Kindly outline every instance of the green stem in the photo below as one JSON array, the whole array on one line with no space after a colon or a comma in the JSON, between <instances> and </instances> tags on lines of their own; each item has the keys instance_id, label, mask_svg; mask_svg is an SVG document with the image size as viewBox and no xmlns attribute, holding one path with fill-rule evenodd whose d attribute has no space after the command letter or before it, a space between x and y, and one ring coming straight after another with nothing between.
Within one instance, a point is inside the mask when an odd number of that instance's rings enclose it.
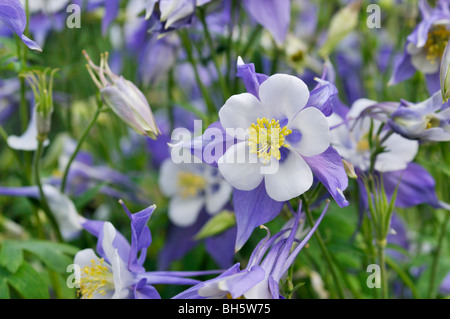
<instances>
[{"instance_id":1,"label":"green stem","mask_svg":"<svg viewBox=\"0 0 450 319\"><path fill-rule=\"evenodd\" d=\"M441 226L438 242L438 245L434 254L432 264L430 279L430 283L428 291L428 296L429 300L434 298L436 294L435 290L436 278L437 271L439 263L438 262L441 255L443 243L446 236L446 233L450 219L450 211L446 211L445 219Z\"/></svg>"},{"instance_id":2,"label":"green stem","mask_svg":"<svg viewBox=\"0 0 450 319\"><path fill-rule=\"evenodd\" d=\"M224 100L228 98L230 96L230 92L226 81L224 77L220 68L220 65L218 57L215 50L213 41L206 22L205 14L203 9L199 9L199 14L200 20L202 24L206 40L207 43L210 49L211 54L214 65L216 69L220 86L223 94Z\"/></svg>"},{"instance_id":3,"label":"green stem","mask_svg":"<svg viewBox=\"0 0 450 319\"><path fill-rule=\"evenodd\" d=\"M198 71L197 62L194 57L192 51L192 46L188 34L185 30L180 30L180 36L188 57L188 59L193 68L196 81L201 91L208 109L210 120L212 120L212 118L217 112L209 92L204 85L202 81Z\"/></svg>"},{"instance_id":4,"label":"green stem","mask_svg":"<svg viewBox=\"0 0 450 319\"><path fill-rule=\"evenodd\" d=\"M314 237L315 237L319 245L323 255L324 256L329 269L336 287L339 298L345 299L345 295L341 286L341 284L334 268L333 261L329 252L320 233L318 229L314 233ZM302 198L303 204L303 209L305 212L309 223L312 228L314 225L314 221L306 200L303 195Z\"/></svg>"},{"instance_id":5,"label":"green stem","mask_svg":"<svg viewBox=\"0 0 450 319\"><path fill-rule=\"evenodd\" d=\"M64 193L66 188L67 180L70 167L72 163L75 159L84 141L92 128L96 122L100 114L103 110L102 109L102 104L101 99L97 98L97 108L95 113L94 116L89 124L86 128L78 142L78 143L75 150L71 156L68 162L64 172L60 189L61 192Z\"/></svg>"},{"instance_id":6,"label":"green stem","mask_svg":"<svg viewBox=\"0 0 450 319\"><path fill-rule=\"evenodd\" d=\"M46 138L38 137L38 147L35 153L34 164L34 170L36 183L39 189L40 199L41 205L45 213L47 218L50 222L54 231L58 241L63 242L63 239L60 232L59 227L53 214L52 213L43 189L43 186L41 182L39 164L43 149L43 144Z\"/></svg>"},{"instance_id":7,"label":"green stem","mask_svg":"<svg viewBox=\"0 0 450 319\"><path fill-rule=\"evenodd\" d=\"M388 297L388 290L389 292L388 285L386 268L385 247L385 241L381 242L377 242L377 248L378 260L380 268L381 284L381 298L383 299L387 299Z\"/></svg>"}]
</instances>

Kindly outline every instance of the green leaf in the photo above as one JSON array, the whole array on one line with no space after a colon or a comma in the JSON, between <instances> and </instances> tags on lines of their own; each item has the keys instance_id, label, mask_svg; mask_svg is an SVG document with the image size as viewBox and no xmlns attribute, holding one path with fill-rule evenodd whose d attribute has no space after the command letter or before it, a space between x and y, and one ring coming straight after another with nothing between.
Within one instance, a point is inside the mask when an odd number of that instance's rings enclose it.
<instances>
[{"instance_id":1,"label":"green leaf","mask_svg":"<svg viewBox=\"0 0 450 319\"><path fill-rule=\"evenodd\" d=\"M49 299L49 294L47 285L45 281L37 271L27 263L24 263L15 274L11 274L7 279L9 285L15 289L23 298L28 299Z\"/></svg>"},{"instance_id":2,"label":"green leaf","mask_svg":"<svg viewBox=\"0 0 450 319\"><path fill-rule=\"evenodd\" d=\"M234 226L236 222L234 213L229 211L225 210L211 218L195 236L194 239L198 240L207 238L218 234Z\"/></svg>"},{"instance_id":3,"label":"green leaf","mask_svg":"<svg viewBox=\"0 0 450 319\"><path fill-rule=\"evenodd\" d=\"M77 210L80 211L87 204L97 195L101 188L107 185L108 184L104 182L97 185L89 189L83 193L79 196L77 198L74 202L75 205Z\"/></svg>"},{"instance_id":4,"label":"green leaf","mask_svg":"<svg viewBox=\"0 0 450 319\"><path fill-rule=\"evenodd\" d=\"M67 255L75 255L78 249L72 246L64 244L50 242L48 241L29 241L21 244L23 250L25 250L29 252L37 257L50 269L63 274L66 270L67 266L73 263L73 259L68 257Z\"/></svg>"},{"instance_id":5,"label":"green leaf","mask_svg":"<svg viewBox=\"0 0 450 319\"><path fill-rule=\"evenodd\" d=\"M10 298L9 291L7 284L7 282L6 278L0 278L0 299L8 299ZM0 276L0 277L4 277L2 276Z\"/></svg>"},{"instance_id":6,"label":"green leaf","mask_svg":"<svg viewBox=\"0 0 450 319\"><path fill-rule=\"evenodd\" d=\"M0 265L3 266L12 273L15 273L23 263L23 253L21 248L16 242L12 241L4 241L1 246L0 255Z\"/></svg>"}]
</instances>

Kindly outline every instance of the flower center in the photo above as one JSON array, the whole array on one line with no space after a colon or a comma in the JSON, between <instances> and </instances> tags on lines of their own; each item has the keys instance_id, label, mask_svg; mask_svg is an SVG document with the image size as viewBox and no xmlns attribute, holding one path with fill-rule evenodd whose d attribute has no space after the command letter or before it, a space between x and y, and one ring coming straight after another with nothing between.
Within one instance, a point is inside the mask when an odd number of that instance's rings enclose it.
<instances>
[{"instance_id":1,"label":"flower center","mask_svg":"<svg viewBox=\"0 0 450 319\"><path fill-rule=\"evenodd\" d=\"M436 117L432 115L428 115L425 117L425 121L426 129L434 128L439 127L440 123L440 120Z\"/></svg>"},{"instance_id":2,"label":"flower center","mask_svg":"<svg viewBox=\"0 0 450 319\"><path fill-rule=\"evenodd\" d=\"M425 47L427 50L427 54L426 58L433 64L438 60L440 60L441 56L442 56L446 46L450 37L450 30L447 30L446 26L442 25L438 25L434 27L428 34L428 38Z\"/></svg>"},{"instance_id":3,"label":"flower center","mask_svg":"<svg viewBox=\"0 0 450 319\"><path fill-rule=\"evenodd\" d=\"M356 148L359 153L363 153L369 150L370 148L369 143L367 139L364 138L358 142Z\"/></svg>"},{"instance_id":4,"label":"flower center","mask_svg":"<svg viewBox=\"0 0 450 319\"><path fill-rule=\"evenodd\" d=\"M289 144L285 144L285 137L293 132L285 126L280 129L280 123L274 119L270 121L264 117L261 119L257 118L257 123L253 123L249 128L249 136L248 143L251 153L255 153L266 162L269 162L272 156L278 160L281 158L280 148L284 146L288 148Z\"/></svg>"},{"instance_id":5,"label":"flower center","mask_svg":"<svg viewBox=\"0 0 450 319\"><path fill-rule=\"evenodd\" d=\"M103 258L97 258L97 261L93 259L91 261L91 266L86 266L81 269L80 284L80 288L78 292L81 296L82 299L91 299L96 292L101 295L105 295L108 290L114 290L114 279L112 273L105 262Z\"/></svg>"},{"instance_id":6,"label":"flower center","mask_svg":"<svg viewBox=\"0 0 450 319\"><path fill-rule=\"evenodd\" d=\"M180 172L178 175L178 179L179 193L183 198L192 197L196 196L199 192L205 189L207 183L204 177L188 172Z\"/></svg>"}]
</instances>

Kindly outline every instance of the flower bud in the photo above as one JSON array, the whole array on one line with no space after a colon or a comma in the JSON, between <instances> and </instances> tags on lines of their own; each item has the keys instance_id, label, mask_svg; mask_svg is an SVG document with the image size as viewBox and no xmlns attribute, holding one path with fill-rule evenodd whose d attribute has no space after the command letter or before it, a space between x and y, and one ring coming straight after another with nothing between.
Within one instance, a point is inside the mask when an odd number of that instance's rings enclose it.
<instances>
[{"instance_id":1,"label":"flower bud","mask_svg":"<svg viewBox=\"0 0 450 319\"><path fill-rule=\"evenodd\" d=\"M88 61L87 68L94 82L100 90L101 97L105 104L113 110L124 122L138 133L142 135L146 135L153 139L161 133L157 126L151 109L143 93L131 82L122 77L115 74L111 71L107 62L108 57L108 53L101 54L101 59L100 66L95 66L85 51L83 53Z\"/></svg>"},{"instance_id":2,"label":"flower bud","mask_svg":"<svg viewBox=\"0 0 450 319\"><path fill-rule=\"evenodd\" d=\"M37 129L37 139L40 140L45 141L51 128L51 118L53 111L53 97L52 93L53 89L53 78L58 69L51 70L48 68L42 72L37 70L29 72L22 76L26 78L32 89L34 94L35 100L36 123Z\"/></svg>"},{"instance_id":3,"label":"flower bud","mask_svg":"<svg viewBox=\"0 0 450 319\"><path fill-rule=\"evenodd\" d=\"M443 102L447 102L450 96L450 41L448 41L441 61L440 74L440 81L442 96Z\"/></svg>"}]
</instances>

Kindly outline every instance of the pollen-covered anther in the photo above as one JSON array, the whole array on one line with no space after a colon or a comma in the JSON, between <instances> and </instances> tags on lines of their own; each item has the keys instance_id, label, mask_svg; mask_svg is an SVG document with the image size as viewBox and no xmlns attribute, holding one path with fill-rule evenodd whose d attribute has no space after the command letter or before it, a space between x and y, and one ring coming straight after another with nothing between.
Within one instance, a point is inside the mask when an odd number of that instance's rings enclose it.
<instances>
[{"instance_id":1,"label":"pollen-covered anther","mask_svg":"<svg viewBox=\"0 0 450 319\"><path fill-rule=\"evenodd\" d=\"M255 153L266 163L270 161L272 157L276 158L279 161L281 157L280 148L289 146L285 141L286 136L293 132L286 127L280 128L280 124L278 120L273 119L269 121L267 118L263 117L262 119L258 118L257 123L253 123L249 128L249 135L248 144L250 148L250 153Z\"/></svg>"},{"instance_id":2,"label":"pollen-covered anther","mask_svg":"<svg viewBox=\"0 0 450 319\"><path fill-rule=\"evenodd\" d=\"M437 25L431 29L431 30L428 34L428 38L425 47L427 51L427 55L426 58L433 64L440 60L441 56L442 56L446 46L450 37L450 32L445 25Z\"/></svg>"},{"instance_id":3,"label":"pollen-covered anther","mask_svg":"<svg viewBox=\"0 0 450 319\"><path fill-rule=\"evenodd\" d=\"M89 299L93 298L95 294L105 295L107 290L113 290L114 288L113 274L112 273L106 264L103 258L97 258L97 260L92 259L90 266L86 265L81 271L79 294L80 294L82 299Z\"/></svg>"},{"instance_id":4,"label":"pollen-covered anther","mask_svg":"<svg viewBox=\"0 0 450 319\"><path fill-rule=\"evenodd\" d=\"M188 172L180 172L178 175L178 186L180 194L183 198L193 197L197 195L197 194L205 189L207 185L207 182L205 178L199 175Z\"/></svg>"}]
</instances>

